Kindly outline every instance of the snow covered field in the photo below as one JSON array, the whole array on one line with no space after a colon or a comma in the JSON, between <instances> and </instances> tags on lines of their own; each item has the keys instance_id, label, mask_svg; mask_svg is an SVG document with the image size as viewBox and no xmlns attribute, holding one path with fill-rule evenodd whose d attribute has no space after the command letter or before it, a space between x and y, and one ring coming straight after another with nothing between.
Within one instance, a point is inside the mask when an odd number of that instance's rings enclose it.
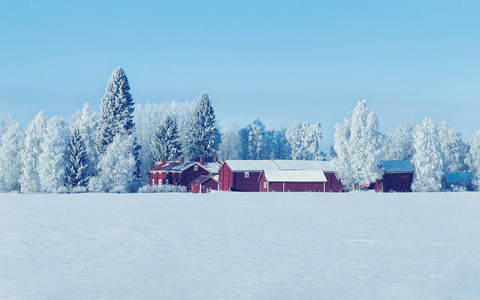
<instances>
[{"instance_id":1,"label":"snow covered field","mask_svg":"<svg viewBox=\"0 0 480 300\"><path fill-rule=\"evenodd\" d=\"M189 194L130 194L34 195L0 194L0 299L131 298L150 299L181 298L255 298L260 299L379 298L383 299L466 298L480 298L480 193L396 194L355 193L351 194L269 193L214 193L205 195Z\"/></svg>"}]
</instances>

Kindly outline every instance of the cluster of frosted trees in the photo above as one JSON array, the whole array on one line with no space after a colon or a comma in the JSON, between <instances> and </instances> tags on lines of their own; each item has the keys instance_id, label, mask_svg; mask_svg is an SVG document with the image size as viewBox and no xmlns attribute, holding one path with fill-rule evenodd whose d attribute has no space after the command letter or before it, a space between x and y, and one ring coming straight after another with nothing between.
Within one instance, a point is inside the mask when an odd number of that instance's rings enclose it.
<instances>
[{"instance_id":1,"label":"cluster of frosted trees","mask_svg":"<svg viewBox=\"0 0 480 300\"><path fill-rule=\"evenodd\" d=\"M67 122L60 117L47 118L43 112L39 113L24 131L15 123L9 114L0 114L0 192L45 193L106 192L133 192L148 181L148 171L162 156L173 160L183 153L189 159L197 159L201 156L209 158L217 155L220 139L220 135L211 103L207 93L202 93L197 101L182 104L175 102L134 106L127 77L121 68L116 68L111 75L102 102L99 116L87 104Z\"/></svg>"},{"instance_id":2,"label":"cluster of frosted trees","mask_svg":"<svg viewBox=\"0 0 480 300\"><path fill-rule=\"evenodd\" d=\"M320 150L320 144L322 137L320 129L320 123L311 124L308 122L293 123L289 129L282 126L279 129L267 130L264 124L258 119L245 127L240 129L234 124L224 131L222 135L222 143L220 146L220 159L224 160L229 159L261 160L270 159L318 160L325 160L326 154Z\"/></svg>"},{"instance_id":3,"label":"cluster of frosted trees","mask_svg":"<svg viewBox=\"0 0 480 300\"><path fill-rule=\"evenodd\" d=\"M399 125L395 134L382 134L379 129L379 119L372 111L367 108L365 101L361 101L344 121L336 125L334 149L334 158L337 174L348 190L355 190L382 178L384 172L379 168L381 160L409 160L415 169L412 190L419 192L435 192L447 189L456 189L460 188L442 185L445 174L469 171L474 174L473 187L467 187L480 189L480 131L475 134L469 144L465 144L460 133L443 122L439 125L434 124L430 118L425 118L420 125L411 120Z\"/></svg>"}]
</instances>

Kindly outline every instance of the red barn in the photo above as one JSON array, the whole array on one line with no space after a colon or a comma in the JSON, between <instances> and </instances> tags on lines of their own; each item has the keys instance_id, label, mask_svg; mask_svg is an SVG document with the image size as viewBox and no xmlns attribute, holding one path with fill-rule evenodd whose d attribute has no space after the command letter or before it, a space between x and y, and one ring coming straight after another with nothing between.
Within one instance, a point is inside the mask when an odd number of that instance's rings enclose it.
<instances>
[{"instance_id":1,"label":"red barn","mask_svg":"<svg viewBox=\"0 0 480 300\"><path fill-rule=\"evenodd\" d=\"M199 162L185 162L182 156L179 161L173 161L167 163L165 159L158 163L149 171L150 175L150 185L162 185L166 184L177 185L185 186L189 192L191 189L191 182L197 178L202 175L209 175L210 171Z\"/></svg>"},{"instance_id":2,"label":"red barn","mask_svg":"<svg viewBox=\"0 0 480 300\"><path fill-rule=\"evenodd\" d=\"M260 192L325 192L326 184L327 180L323 171L319 170L265 170L260 177Z\"/></svg>"},{"instance_id":3,"label":"red barn","mask_svg":"<svg viewBox=\"0 0 480 300\"><path fill-rule=\"evenodd\" d=\"M212 177L206 175L202 175L197 178L193 181L191 183L192 188L191 191L193 193L207 193L213 190L218 190L219 188L219 182Z\"/></svg>"},{"instance_id":4,"label":"red barn","mask_svg":"<svg viewBox=\"0 0 480 300\"><path fill-rule=\"evenodd\" d=\"M414 169L410 162L405 160L393 160L389 161L382 161L381 166L384 170L384 175L382 179L374 183L374 187L377 192L411 192L411 185L413 181L413 177Z\"/></svg>"},{"instance_id":5,"label":"red barn","mask_svg":"<svg viewBox=\"0 0 480 300\"><path fill-rule=\"evenodd\" d=\"M336 178L332 164L328 161L311 161L289 160L227 160L220 166L219 175L220 187L222 191L252 191L256 192L260 191L260 176L264 171L269 170L318 170L323 172L326 179L324 190L328 192L341 192L343 189L341 182Z\"/></svg>"}]
</instances>

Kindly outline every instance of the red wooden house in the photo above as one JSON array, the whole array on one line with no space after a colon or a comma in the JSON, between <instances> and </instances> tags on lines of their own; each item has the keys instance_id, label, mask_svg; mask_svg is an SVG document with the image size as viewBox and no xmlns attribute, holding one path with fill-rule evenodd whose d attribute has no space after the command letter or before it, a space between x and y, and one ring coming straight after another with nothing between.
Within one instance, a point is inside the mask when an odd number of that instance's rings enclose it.
<instances>
[{"instance_id":1,"label":"red wooden house","mask_svg":"<svg viewBox=\"0 0 480 300\"><path fill-rule=\"evenodd\" d=\"M158 163L149 171L150 175L150 185L162 185L166 184L177 185L185 186L189 192L191 189L191 184L194 180L200 176L204 175L208 176L210 172L202 163L198 162L185 162L183 157L180 157L180 160L178 161L167 162L166 159L162 159L160 163Z\"/></svg>"},{"instance_id":2,"label":"red wooden house","mask_svg":"<svg viewBox=\"0 0 480 300\"><path fill-rule=\"evenodd\" d=\"M411 192L411 185L413 181L414 168L409 161L403 160L393 160L389 161L382 161L381 166L384 170L384 175L382 179L372 184L371 188L374 188L378 192Z\"/></svg>"},{"instance_id":3,"label":"red wooden house","mask_svg":"<svg viewBox=\"0 0 480 300\"><path fill-rule=\"evenodd\" d=\"M260 183L262 172L269 170L305 170L314 170L323 172L327 182L321 184L324 191L331 192L341 192L343 189L341 182L336 178L333 166L330 161L311 161L289 160L226 160L221 166L219 172L220 189L223 191L248 191L259 192L264 183ZM303 192L313 187L304 185Z\"/></svg>"},{"instance_id":4,"label":"red wooden house","mask_svg":"<svg viewBox=\"0 0 480 300\"><path fill-rule=\"evenodd\" d=\"M201 175L193 181L191 183L191 188L192 186L191 192L194 193L207 193L213 190L218 190L220 185L219 182L212 177L207 175Z\"/></svg>"}]
</instances>

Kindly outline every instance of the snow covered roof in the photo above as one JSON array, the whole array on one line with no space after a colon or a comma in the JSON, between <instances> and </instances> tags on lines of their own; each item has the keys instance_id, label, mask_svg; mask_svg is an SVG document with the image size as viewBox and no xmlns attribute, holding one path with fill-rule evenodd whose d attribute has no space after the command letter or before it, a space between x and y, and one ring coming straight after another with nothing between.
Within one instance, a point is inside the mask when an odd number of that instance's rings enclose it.
<instances>
[{"instance_id":1,"label":"snow covered roof","mask_svg":"<svg viewBox=\"0 0 480 300\"><path fill-rule=\"evenodd\" d=\"M197 162L187 162L181 163L177 161L172 161L174 162L169 162L166 164L162 166L163 165L158 164L153 168L149 171L152 172L160 172L158 171L172 172L176 173L177 172L182 172L194 165L197 165L208 171L204 166Z\"/></svg>"},{"instance_id":2,"label":"snow covered roof","mask_svg":"<svg viewBox=\"0 0 480 300\"><path fill-rule=\"evenodd\" d=\"M208 162L203 166L211 173L218 174L220 168L222 164L223 163L221 163L217 161L215 162Z\"/></svg>"},{"instance_id":3,"label":"snow covered roof","mask_svg":"<svg viewBox=\"0 0 480 300\"><path fill-rule=\"evenodd\" d=\"M327 172L334 172L333 164L329 161L316 161L294 160L226 160L225 163L227 163L231 170L235 172L248 171L257 171L259 172L265 170L321 170Z\"/></svg>"},{"instance_id":4,"label":"snow covered roof","mask_svg":"<svg viewBox=\"0 0 480 300\"><path fill-rule=\"evenodd\" d=\"M260 172L264 170L271 169L277 169L275 165L272 160L226 160L225 163L227 163L231 170L235 172L240 171L256 171Z\"/></svg>"},{"instance_id":5,"label":"snow covered roof","mask_svg":"<svg viewBox=\"0 0 480 300\"><path fill-rule=\"evenodd\" d=\"M445 179L447 183L449 183L459 185L465 185L470 184L473 178L473 173L471 172L459 172L457 173L446 173L445 175Z\"/></svg>"},{"instance_id":6,"label":"snow covered roof","mask_svg":"<svg viewBox=\"0 0 480 300\"><path fill-rule=\"evenodd\" d=\"M267 181L270 182L328 182L322 170L265 170L264 173Z\"/></svg>"},{"instance_id":7,"label":"snow covered roof","mask_svg":"<svg viewBox=\"0 0 480 300\"><path fill-rule=\"evenodd\" d=\"M191 184L202 184L211 179L217 182L218 184L218 181L211 177L207 175L202 175L200 176L191 182Z\"/></svg>"},{"instance_id":8,"label":"snow covered roof","mask_svg":"<svg viewBox=\"0 0 480 300\"><path fill-rule=\"evenodd\" d=\"M273 160L274 163L279 170L320 170L328 172L334 172L334 168L331 161L319 161L297 160Z\"/></svg>"},{"instance_id":9,"label":"snow covered roof","mask_svg":"<svg viewBox=\"0 0 480 300\"><path fill-rule=\"evenodd\" d=\"M405 160L390 160L388 161L381 161L381 165L385 172L393 173L394 172L414 172L414 169L412 165L409 161Z\"/></svg>"}]
</instances>

